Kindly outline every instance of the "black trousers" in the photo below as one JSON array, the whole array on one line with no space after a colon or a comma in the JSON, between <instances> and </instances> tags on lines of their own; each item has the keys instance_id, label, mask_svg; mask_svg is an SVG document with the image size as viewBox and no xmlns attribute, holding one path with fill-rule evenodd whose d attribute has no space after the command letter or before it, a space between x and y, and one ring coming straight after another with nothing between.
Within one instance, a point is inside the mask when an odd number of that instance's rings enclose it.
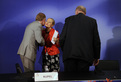
<instances>
[{"instance_id":1,"label":"black trousers","mask_svg":"<svg viewBox=\"0 0 121 82\"><path fill-rule=\"evenodd\" d=\"M86 61L81 60L77 59L67 59L69 60L65 60L64 63L64 72L89 72L89 66L90 66L88 62Z\"/></svg>"}]
</instances>

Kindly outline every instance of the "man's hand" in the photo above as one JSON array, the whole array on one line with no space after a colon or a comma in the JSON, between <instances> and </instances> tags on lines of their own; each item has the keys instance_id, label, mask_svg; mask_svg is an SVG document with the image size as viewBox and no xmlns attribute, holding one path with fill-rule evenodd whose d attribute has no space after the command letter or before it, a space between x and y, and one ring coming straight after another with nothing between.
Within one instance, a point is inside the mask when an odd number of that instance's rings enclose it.
<instances>
[{"instance_id":1,"label":"man's hand","mask_svg":"<svg viewBox=\"0 0 121 82\"><path fill-rule=\"evenodd\" d=\"M99 59L94 59L93 64L95 66L99 64Z\"/></svg>"},{"instance_id":2,"label":"man's hand","mask_svg":"<svg viewBox=\"0 0 121 82\"><path fill-rule=\"evenodd\" d=\"M40 46L44 46L45 44L45 40L44 40L38 45Z\"/></svg>"}]
</instances>

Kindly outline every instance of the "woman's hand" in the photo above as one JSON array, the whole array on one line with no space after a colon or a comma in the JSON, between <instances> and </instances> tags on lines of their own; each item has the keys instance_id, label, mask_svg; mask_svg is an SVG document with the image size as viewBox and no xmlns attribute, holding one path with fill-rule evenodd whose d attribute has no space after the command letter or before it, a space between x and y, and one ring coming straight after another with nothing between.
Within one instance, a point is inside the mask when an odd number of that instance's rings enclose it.
<instances>
[{"instance_id":1,"label":"woman's hand","mask_svg":"<svg viewBox=\"0 0 121 82\"><path fill-rule=\"evenodd\" d=\"M53 39L55 43L59 43L59 39L54 37Z\"/></svg>"}]
</instances>

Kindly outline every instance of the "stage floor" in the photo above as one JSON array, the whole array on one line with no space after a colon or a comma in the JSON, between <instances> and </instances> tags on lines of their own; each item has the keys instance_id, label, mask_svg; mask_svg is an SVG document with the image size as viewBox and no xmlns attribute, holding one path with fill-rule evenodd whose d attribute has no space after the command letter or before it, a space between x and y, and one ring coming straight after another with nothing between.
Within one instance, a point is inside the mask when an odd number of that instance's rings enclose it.
<instances>
[{"instance_id":1,"label":"stage floor","mask_svg":"<svg viewBox=\"0 0 121 82\"><path fill-rule=\"evenodd\" d=\"M112 82L121 82L121 71L103 71L103 73L96 74L92 71L88 73L69 73L59 72L58 75L58 81L45 81L48 82L104 82L104 81L106 82L106 78L112 80L114 81ZM0 74L0 81L3 82L34 82L34 73L23 73L19 74Z\"/></svg>"}]
</instances>

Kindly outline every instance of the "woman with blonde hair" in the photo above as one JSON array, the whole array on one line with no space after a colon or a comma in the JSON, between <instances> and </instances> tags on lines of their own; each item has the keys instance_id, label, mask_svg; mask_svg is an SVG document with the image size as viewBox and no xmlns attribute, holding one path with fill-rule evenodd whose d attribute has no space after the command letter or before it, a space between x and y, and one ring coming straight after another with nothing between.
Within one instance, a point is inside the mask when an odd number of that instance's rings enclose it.
<instances>
[{"instance_id":1,"label":"woman with blonde hair","mask_svg":"<svg viewBox=\"0 0 121 82\"><path fill-rule=\"evenodd\" d=\"M55 24L55 23L54 19L50 18L48 18L45 24L46 29L42 31L42 35L45 41L45 45L43 50L42 53L43 58L42 69L43 72L58 72L60 68L59 65L59 53L60 53L58 48L59 46L59 34L56 30L52 28Z\"/></svg>"}]
</instances>

